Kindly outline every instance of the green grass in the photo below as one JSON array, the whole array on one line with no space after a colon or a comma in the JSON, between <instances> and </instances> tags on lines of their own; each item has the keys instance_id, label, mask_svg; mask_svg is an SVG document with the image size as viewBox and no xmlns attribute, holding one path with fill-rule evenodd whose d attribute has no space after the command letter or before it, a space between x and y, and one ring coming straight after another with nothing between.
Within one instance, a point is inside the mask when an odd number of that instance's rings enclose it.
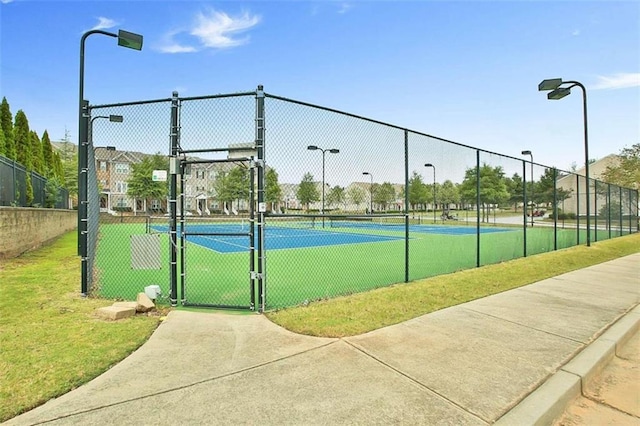
<instances>
[{"instance_id":1,"label":"green grass","mask_svg":"<svg viewBox=\"0 0 640 426\"><path fill-rule=\"evenodd\" d=\"M140 316L115 322L102 321L93 314L98 307L107 306L112 302L96 299L84 299L80 297L80 263L76 251L76 232L65 235L50 245L17 258L3 261L0 270L0 422L33 408L94 378L125 357L145 342L160 322L160 316Z\"/></svg>"},{"instance_id":2,"label":"green grass","mask_svg":"<svg viewBox=\"0 0 640 426\"><path fill-rule=\"evenodd\" d=\"M630 254L640 252L640 233L595 243L591 247L581 246L468 270L374 290L370 292L313 303L305 307L297 307L266 313L269 319L287 329L299 333L317 336L336 337L355 335L397 323L444 308L518 287L574 270L603 262Z\"/></svg>"},{"instance_id":3,"label":"green grass","mask_svg":"<svg viewBox=\"0 0 640 426\"><path fill-rule=\"evenodd\" d=\"M267 309L279 309L323 299L363 292L405 281L405 241L396 239L384 242L337 245L267 251ZM130 235L146 233L144 223L101 224L96 265L97 286L95 293L103 297L131 299L147 285L159 283L165 296L169 294L169 243L166 234L161 236L162 270L131 270ZM219 253L196 244L187 244L185 297L188 303L248 307L250 302L249 253ZM439 275L476 267L476 235L451 235L411 232L409 243L409 281ZM524 256L524 233L521 226L516 226L511 232L483 233L480 240L481 253L480 265L494 264ZM527 229L527 255L554 250L553 227L535 227ZM391 229L347 228L326 228L327 232L337 232L384 235L404 238L404 232ZM576 245L578 233L575 229L558 229L558 249ZM580 231L582 243L586 240L585 231ZM448 226L465 226L451 221ZM602 232L600 238L609 237Z\"/></svg>"}]
</instances>

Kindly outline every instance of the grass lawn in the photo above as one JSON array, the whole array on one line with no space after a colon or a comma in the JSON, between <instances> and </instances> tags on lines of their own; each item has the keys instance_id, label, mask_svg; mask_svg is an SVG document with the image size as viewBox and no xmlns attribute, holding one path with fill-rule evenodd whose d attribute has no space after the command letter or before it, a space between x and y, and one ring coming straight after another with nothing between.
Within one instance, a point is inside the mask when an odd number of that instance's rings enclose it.
<instances>
[{"instance_id":1,"label":"grass lawn","mask_svg":"<svg viewBox=\"0 0 640 426\"><path fill-rule=\"evenodd\" d=\"M359 334L397 323L444 308L518 287L574 270L600 263L640 251L640 234L635 234L595 243L591 247L579 246L483 267L392 286L350 296L311 303L305 307L288 308L266 314L270 320L294 332L316 336L341 337Z\"/></svg>"},{"instance_id":2,"label":"grass lawn","mask_svg":"<svg viewBox=\"0 0 640 426\"><path fill-rule=\"evenodd\" d=\"M124 358L147 340L159 323L160 316L140 316L115 322L102 321L93 315L96 308L110 305L111 301L96 299L84 299L80 297L80 261L76 253L76 232L70 232L50 245L17 258L3 261L0 265L0 422L6 420L73 389L97 376Z\"/></svg>"}]
</instances>

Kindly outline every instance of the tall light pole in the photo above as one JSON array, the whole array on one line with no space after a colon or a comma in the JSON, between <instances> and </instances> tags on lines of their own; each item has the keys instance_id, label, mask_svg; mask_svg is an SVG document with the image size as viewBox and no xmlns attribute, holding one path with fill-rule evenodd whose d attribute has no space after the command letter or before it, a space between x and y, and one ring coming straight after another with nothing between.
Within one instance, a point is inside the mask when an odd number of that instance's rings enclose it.
<instances>
[{"instance_id":1,"label":"tall light pole","mask_svg":"<svg viewBox=\"0 0 640 426\"><path fill-rule=\"evenodd\" d=\"M586 195L587 213L587 246L590 246L591 241L590 230L590 201L589 176L588 134L587 107L587 94L584 85L576 81L564 81L560 78L543 80L538 86L538 91L551 91L547 94L547 98L551 100L559 100L571 93L571 88L577 86L582 90L583 98L583 116L584 138L585 164ZM565 87L559 87L563 85L569 85Z\"/></svg>"},{"instance_id":2,"label":"tall light pole","mask_svg":"<svg viewBox=\"0 0 640 426\"><path fill-rule=\"evenodd\" d=\"M436 204L437 206L436 199L436 169L434 165L430 163L428 163L424 165L426 166L424 167L432 167L433 169L433 187L434 207L434 225L436 222Z\"/></svg>"},{"instance_id":3,"label":"tall light pole","mask_svg":"<svg viewBox=\"0 0 640 426\"><path fill-rule=\"evenodd\" d=\"M361 174L365 175L369 175L370 177L371 182L370 183L370 205L369 214L373 214L373 205L372 194L373 178L372 174L368 172L364 172Z\"/></svg>"},{"instance_id":4,"label":"tall light pole","mask_svg":"<svg viewBox=\"0 0 640 426\"><path fill-rule=\"evenodd\" d=\"M323 149L317 146L313 145L309 145L306 149L313 151L318 150L322 152L322 202L321 213L323 216L323 227L324 225L324 219L325 197L325 156L326 152L334 154L340 153L338 149Z\"/></svg>"},{"instance_id":5,"label":"tall light pole","mask_svg":"<svg viewBox=\"0 0 640 426\"><path fill-rule=\"evenodd\" d=\"M90 142L88 136L90 124L87 120L89 116L88 102L84 100L84 56L86 39L93 34L101 34L118 39L118 45L136 50L142 50L143 39L141 35L121 30L117 34L101 30L89 30L82 35L80 44L79 77L79 122L78 145L78 253L81 257L81 273L82 277L81 290L82 295L86 297L88 290L88 253L87 248L88 214L88 146Z\"/></svg>"},{"instance_id":6,"label":"tall light pole","mask_svg":"<svg viewBox=\"0 0 640 426\"><path fill-rule=\"evenodd\" d=\"M531 160L531 175L530 173L531 179L530 201L531 205L531 225L533 228L534 224L534 211L533 200L534 196L533 169L533 158L532 151L528 150L524 150L520 153L523 155L529 155Z\"/></svg>"}]
</instances>

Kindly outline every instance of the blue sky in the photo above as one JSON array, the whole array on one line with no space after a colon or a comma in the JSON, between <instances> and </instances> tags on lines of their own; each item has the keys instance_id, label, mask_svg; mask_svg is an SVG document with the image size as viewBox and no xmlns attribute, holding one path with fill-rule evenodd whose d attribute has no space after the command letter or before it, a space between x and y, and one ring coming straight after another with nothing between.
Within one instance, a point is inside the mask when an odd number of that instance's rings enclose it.
<instances>
[{"instance_id":1,"label":"blue sky","mask_svg":"<svg viewBox=\"0 0 640 426\"><path fill-rule=\"evenodd\" d=\"M582 98L579 90L560 101L550 101L536 88L541 79L558 77L582 82L588 90L590 156L597 159L640 141L640 2L592 1L489 1L386 1L318 2L306 1L206 2L184 1L0 1L0 94L7 97L14 114L23 108L33 129L41 134L46 128L54 140L62 139L67 128L73 141L77 142L77 118L79 43L83 32L97 27L116 32L120 28L145 35L143 52L118 48L112 38L95 35L87 39L85 97L95 104L170 97L174 89L184 96L250 91L261 83L269 93L335 108L484 149L519 157L523 149L533 150L535 162L567 169L584 161L582 122Z\"/></svg>"}]
</instances>

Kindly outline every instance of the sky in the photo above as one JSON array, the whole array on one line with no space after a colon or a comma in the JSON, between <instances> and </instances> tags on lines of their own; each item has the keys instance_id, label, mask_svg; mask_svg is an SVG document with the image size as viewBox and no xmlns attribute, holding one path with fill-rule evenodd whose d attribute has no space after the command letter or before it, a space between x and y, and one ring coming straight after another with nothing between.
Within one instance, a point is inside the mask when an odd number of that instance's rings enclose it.
<instances>
[{"instance_id":1,"label":"sky","mask_svg":"<svg viewBox=\"0 0 640 426\"><path fill-rule=\"evenodd\" d=\"M175 89L182 97L251 91L261 84L267 93L341 110L482 149L521 158L521 150L532 150L535 162L568 170L572 164L584 165L584 142L581 91L574 87L572 95L558 101L546 100L546 93L537 91L538 82L549 77L579 81L588 89L589 157L598 159L640 142L640 1L278 1L58 1L0 0L0 95L6 97L13 113L24 109L32 129L41 134L46 129L54 141L68 135L77 143L77 119L80 37L93 28L113 32L123 29L144 35L143 51L118 48L114 39L96 34L87 39L85 59L85 96L93 105L170 97Z\"/></svg>"}]
</instances>

